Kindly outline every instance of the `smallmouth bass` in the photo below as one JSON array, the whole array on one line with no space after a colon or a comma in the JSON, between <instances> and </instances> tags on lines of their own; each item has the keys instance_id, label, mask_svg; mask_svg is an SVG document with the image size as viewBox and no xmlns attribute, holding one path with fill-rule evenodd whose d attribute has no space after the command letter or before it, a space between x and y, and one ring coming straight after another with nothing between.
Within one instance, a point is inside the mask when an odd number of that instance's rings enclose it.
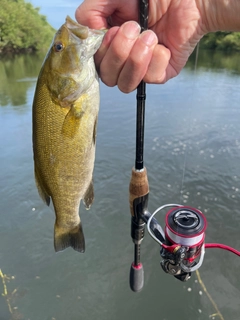
<instances>
[{"instance_id":1,"label":"smallmouth bass","mask_svg":"<svg viewBox=\"0 0 240 320\"><path fill-rule=\"evenodd\" d=\"M92 177L95 157L96 133L99 104L99 84L93 56L101 44L105 31L93 30L81 25L67 17L65 22L57 32L44 61L37 82L33 104L33 147L35 180L40 195L48 206L52 200L56 217L54 229L54 245L56 253L70 246L75 250L81 252L85 252L85 242L79 214L79 207L82 199L87 210L91 206L94 196Z\"/></svg>"}]
</instances>

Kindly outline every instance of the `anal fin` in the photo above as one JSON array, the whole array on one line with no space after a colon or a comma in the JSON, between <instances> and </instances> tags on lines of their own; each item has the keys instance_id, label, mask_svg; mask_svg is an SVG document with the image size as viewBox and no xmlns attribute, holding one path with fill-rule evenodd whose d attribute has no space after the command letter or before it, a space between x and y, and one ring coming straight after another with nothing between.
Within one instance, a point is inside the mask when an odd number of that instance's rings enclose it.
<instances>
[{"instance_id":1,"label":"anal fin","mask_svg":"<svg viewBox=\"0 0 240 320\"><path fill-rule=\"evenodd\" d=\"M87 210L90 209L91 206L93 202L94 198L94 191L93 182L92 179L85 194L83 200L83 204L84 202L85 207Z\"/></svg>"},{"instance_id":2,"label":"anal fin","mask_svg":"<svg viewBox=\"0 0 240 320\"><path fill-rule=\"evenodd\" d=\"M93 144L96 145L96 141L97 129L97 124L98 120L97 117L94 123L93 134Z\"/></svg>"}]
</instances>

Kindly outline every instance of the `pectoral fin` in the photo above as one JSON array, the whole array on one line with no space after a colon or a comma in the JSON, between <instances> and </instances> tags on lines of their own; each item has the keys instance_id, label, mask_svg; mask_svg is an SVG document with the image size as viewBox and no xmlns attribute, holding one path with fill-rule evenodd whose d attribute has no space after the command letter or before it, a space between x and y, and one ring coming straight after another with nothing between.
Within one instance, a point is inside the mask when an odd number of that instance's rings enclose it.
<instances>
[{"instance_id":1,"label":"pectoral fin","mask_svg":"<svg viewBox=\"0 0 240 320\"><path fill-rule=\"evenodd\" d=\"M39 194L45 203L49 206L50 204L50 197L46 191L46 188L44 187L44 183L43 183L40 175L36 165L34 166L35 176L35 180L36 184Z\"/></svg>"},{"instance_id":2,"label":"pectoral fin","mask_svg":"<svg viewBox=\"0 0 240 320\"><path fill-rule=\"evenodd\" d=\"M85 112L88 104L88 96L87 94L83 94L80 98L71 105L69 110L65 117L64 122L62 128L62 133L66 136L70 138L73 138L78 131L80 125L81 119Z\"/></svg>"},{"instance_id":3,"label":"pectoral fin","mask_svg":"<svg viewBox=\"0 0 240 320\"><path fill-rule=\"evenodd\" d=\"M76 117L75 114L73 107L71 107L64 120L62 128L62 134L67 137L69 138L73 138L77 132L80 124L81 119L80 117Z\"/></svg>"},{"instance_id":4,"label":"pectoral fin","mask_svg":"<svg viewBox=\"0 0 240 320\"><path fill-rule=\"evenodd\" d=\"M94 197L94 192L93 181L91 181L87 190L84 196L83 200L84 206L85 204L86 209L90 209L91 204L93 203Z\"/></svg>"}]
</instances>

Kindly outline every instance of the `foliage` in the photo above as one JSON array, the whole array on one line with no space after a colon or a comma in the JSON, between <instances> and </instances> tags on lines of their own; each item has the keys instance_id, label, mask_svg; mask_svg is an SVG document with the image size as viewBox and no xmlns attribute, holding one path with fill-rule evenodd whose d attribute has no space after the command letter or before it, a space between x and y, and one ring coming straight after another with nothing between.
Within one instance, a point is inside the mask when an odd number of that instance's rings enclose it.
<instances>
[{"instance_id":1,"label":"foliage","mask_svg":"<svg viewBox=\"0 0 240 320\"><path fill-rule=\"evenodd\" d=\"M46 51L50 44L55 31L48 23L45 16L41 15L39 12L39 8L35 8L29 3L24 0L0 0L0 52L11 51L35 51L42 50ZM201 41L201 47L207 49L230 51L240 51L240 32L222 32L218 32L206 34Z\"/></svg>"},{"instance_id":2,"label":"foliage","mask_svg":"<svg viewBox=\"0 0 240 320\"><path fill-rule=\"evenodd\" d=\"M32 4L28 3L23 0L0 0L0 52L9 51L25 51L46 50L49 46L51 42L55 30L47 23L45 16L39 14L39 8L34 8Z\"/></svg>"},{"instance_id":3,"label":"foliage","mask_svg":"<svg viewBox=\"0 0 240 320\"><path fill-rule=\"evenodd\" d=\"M207 49L221 50L228 51L239 51L240 49L240 32L218 32L206 34L201 41L201 47Z\"/></svg>"}]
</instances>

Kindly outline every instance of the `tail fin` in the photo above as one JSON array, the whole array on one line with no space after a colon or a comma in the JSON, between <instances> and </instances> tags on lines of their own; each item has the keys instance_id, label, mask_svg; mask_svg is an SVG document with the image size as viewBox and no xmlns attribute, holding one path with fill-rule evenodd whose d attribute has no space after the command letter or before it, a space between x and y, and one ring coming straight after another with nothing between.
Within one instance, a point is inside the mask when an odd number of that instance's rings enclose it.
<instances>
[{"instance_id":1,"label":"tail fin","mask_svg":"<svg viewBox=\"0 0 240 320\"><path fill-rule=\"evenodd\" d=\"M73 229L66 229L59 227L55 222L54 233L54 247L56 252L61 251L67 248L67 247L71 247L75 250L82 253L85 252L85 243L83 231L82 229L81 222L78 226Z\"/></svg>"}]
</instances>

